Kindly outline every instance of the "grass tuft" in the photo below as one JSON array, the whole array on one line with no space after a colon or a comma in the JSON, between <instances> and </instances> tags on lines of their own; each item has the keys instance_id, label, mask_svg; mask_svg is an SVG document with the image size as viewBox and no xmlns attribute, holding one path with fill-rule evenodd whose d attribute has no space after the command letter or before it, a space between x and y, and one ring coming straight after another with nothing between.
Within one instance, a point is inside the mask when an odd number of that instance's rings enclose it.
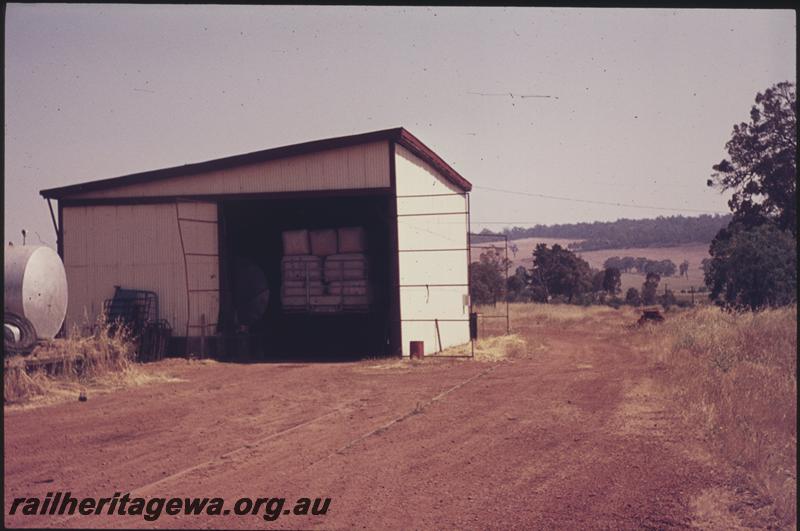
<instances>
[{"instance_id":1,"label":"grass tuft","mask_svg":"<svg viewBox=\"0 0 800 531\"><path fill-rule=\"evenodd\" d=\"M524 338L516 334L508 335L497 335L481 338L476 341L474 347L474 359L477 361L487 361L491 362L498 361L522 355L526 352L527 343ZM449 356L468 356L472 353L470 343L453 347L444 350L440 353L432 354L431 357L436 357L445 358Z\"/></svg>"},{"instance_id":2,"label":"grass tuft","mask_svg":"<svg viewBox=\"0 0 800 531\"><path fill-rule=\"evenodd\" d=\"M4 382L4 404L9 405L31 407L77 398L81 391L104 392L111 389L141 385L164 378L143 371L135 362L135 344L125 327L111 328L100 315L94 327L83 327L82 331L75 330L69 338L52 340L41 344L28 356L17 356L5 359Z\"/></svg>"}]
</instances>

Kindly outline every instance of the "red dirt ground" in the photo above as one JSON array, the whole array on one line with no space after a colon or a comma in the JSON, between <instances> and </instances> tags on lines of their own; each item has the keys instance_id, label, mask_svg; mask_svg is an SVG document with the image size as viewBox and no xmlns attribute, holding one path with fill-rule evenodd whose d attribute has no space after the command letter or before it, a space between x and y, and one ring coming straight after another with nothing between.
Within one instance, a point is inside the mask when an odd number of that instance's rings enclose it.
<instances>
[{"instance_id":1,"label":"red dirt ground","mask_svg":"<svg viewBox=\"0 0 800 531\"><path fill-rule=\"evenodd\" d=\"M619 324L598 330L584 325L531 325L540 345L513 359L494 363L428 359L415 364L378 361L332 364L225 364L171 360L147 366L183 380L140 387L36 409L5 412L5 525L16 527L322 528L483 529L677 528L692 527L724 529L772 526L768 503L744 477L709 453L653 383L658 367L647 361ZM75 496L111 497L115 491L147 496L221 496L230 507L238 497L331 497L327 516L285 516L268 523L259 516L162 516L154 524L135 516L34 517L8 514L12 499L68 489Z\"/></svg>"}]
</instances>

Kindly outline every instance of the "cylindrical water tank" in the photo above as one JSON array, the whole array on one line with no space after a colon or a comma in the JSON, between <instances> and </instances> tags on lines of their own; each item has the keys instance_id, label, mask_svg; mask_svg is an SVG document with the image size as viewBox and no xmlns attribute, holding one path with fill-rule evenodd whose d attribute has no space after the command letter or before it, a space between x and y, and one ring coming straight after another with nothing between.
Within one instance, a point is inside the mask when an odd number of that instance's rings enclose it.
<instances>
[{"instance_id":1,"label":"cylindrical water tank","mask_svg":"<svg viewBox=\"0 0 800 531\"><path fill-rule=\"evenodd\" d=\"M39 246L7 246L5 250L4 265L5 282L4 287L4 307L7 312L12 312L25 317L33 324L39 339L51 339L56 335L63 324L66 313L68 296L66 275L62 261L56 252L49 247Z\"/></svg>"}]
</instances>

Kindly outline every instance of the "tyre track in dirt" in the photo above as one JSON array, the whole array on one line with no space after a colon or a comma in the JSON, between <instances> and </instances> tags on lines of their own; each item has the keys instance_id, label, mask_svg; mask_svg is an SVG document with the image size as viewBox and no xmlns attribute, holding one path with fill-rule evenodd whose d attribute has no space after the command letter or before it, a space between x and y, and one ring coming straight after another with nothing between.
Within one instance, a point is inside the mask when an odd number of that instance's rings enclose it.
<instances>
[{"instance_id":1,"label":"tyre track in dirt","mask_svg":"<svg viewBox=\"0 0 800 531\"><path fill-rule=\"evenodd\" d=\"M772 523L761 514L745 514L735 509L757 500L731 468L714 459L654 383L654 370L620 329L586 330L579 327L543 325L536 332L546 346L500 364L427 359L423 364L373 362L296 365L171 364L172 373L186 382L135 389L77 403L6 414L6 507L12 497L72 488L74 495L108 496L150 484L146 493L161 496L223 496L230 505L239 497L331 497L331 511L324 517L286 517L270 523L258 516L162 516L155 525L176 528L257 528L572 529L576 528L657 529L696 527L723 529ZM138 517L93 516L70 519L68 526L153 527ZM6 524L32 526L56 525L50 519L6 517ZM67 433L67 444L51 444ZM35 482L53 476L52 484ZM430 400L452 388L441 400Z\"/></svg>"},{"instance_id":2,"label":"tyre track in dirt","mask_svg":"<svg viewBox=\"0 0 800 531\"><path fill-rule=\"evenodd\" d=\"M5 501L7 507L14 496L42 496L53 490L70 490L75 495L111 496L115 492L129 492L140 487L161 485L164 478L190 471L190 476L213 477L217 468L231 469L231 463L247 463L264 451L257 443L281 433L290 434L299 424L304 434L282 448L288 450L281 460L286 465L296 462L298 468L331 452L364 431L364 425L380 425L417 404L420 396L433 396L449 385L461 383L464 374L473 375L480 367L462 366L461 374L432 374L438 369L433 364L415 372L416 388L388 390L385 381L398 379L396 371L353 372L351 364L325 364L304 366L215 364L204 367L172 361L172 375L188 380L179 384L139 388L92 398L86 403L71 403L29 411L16 411L6 415L5 448ZM341 420L325 426L315 426L297 419L318 420L331 409ZM46 518L25 518L26 525L48 525ZM233 389L218 382L231 378L240 384ZM253 401L275 402L269 407L258 407ZM329 434L331 424L337 427L338 434ZM90 525L102 525L96 516ZM50 447L54 439L63 444ZM251 489L246 495L260 495Z\"/></svg>"},{"instance_id":3,"label":"tyre track in dirt","mask_svg":"<svg viewBox=\"0 0 800 531\"><path fill-rule=\"evenodd\" d=\"M179 484L185 479L191 481L191 477L213 477L211 473L223 468L229 473L236 473L237 467L248 468L263 452L268 444L279 438L289 439L293 436L299 438L288 444L301 444L304 439L308 438L308 432L312 430L312 424L323 426L327 423L337 421L336 417L353 410L351 403L297 424L287 429L269 435L257 441L253 441L213 459L194 465L153 482L130 491L131 497L162 496L164 491L168 491L171 484ZM414 408L350 440L342 446L318 458L302 470L307 470L344 451L366 439L388 429L412 415L417 414L434 403L444 399L449 395L494 370L497 366L495 365L456 383L430 398L417 402ZM73 521L80 519L80 515L56 519L51 525L57 526L71 526ZM104 527L111 524L115 518L102 518L93 518L93 525ZM359 419L350 429L360 429L364 419ZM329 437L326 443L331 443ZM302 472L298 470L291 473Z\"/></svg>"}]
</instances>

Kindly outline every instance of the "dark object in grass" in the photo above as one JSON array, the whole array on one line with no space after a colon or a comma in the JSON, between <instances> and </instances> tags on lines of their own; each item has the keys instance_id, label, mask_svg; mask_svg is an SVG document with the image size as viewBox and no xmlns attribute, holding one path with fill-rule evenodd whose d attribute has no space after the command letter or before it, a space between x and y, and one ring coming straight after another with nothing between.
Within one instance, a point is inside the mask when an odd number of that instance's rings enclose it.
<instances>
[{"instance_id":1,"label":"dark object in grass","mask_svg":"<svg viewBox=\"0 0 800 531\"><path fill-rule=\"evenodd\" d=\"M642 314L637 323L638 325L642 325L648 322L658 323L664 321L665 319L658 307L654 307L644 307L642 310Z\"/></svg>"}]
</instances>

